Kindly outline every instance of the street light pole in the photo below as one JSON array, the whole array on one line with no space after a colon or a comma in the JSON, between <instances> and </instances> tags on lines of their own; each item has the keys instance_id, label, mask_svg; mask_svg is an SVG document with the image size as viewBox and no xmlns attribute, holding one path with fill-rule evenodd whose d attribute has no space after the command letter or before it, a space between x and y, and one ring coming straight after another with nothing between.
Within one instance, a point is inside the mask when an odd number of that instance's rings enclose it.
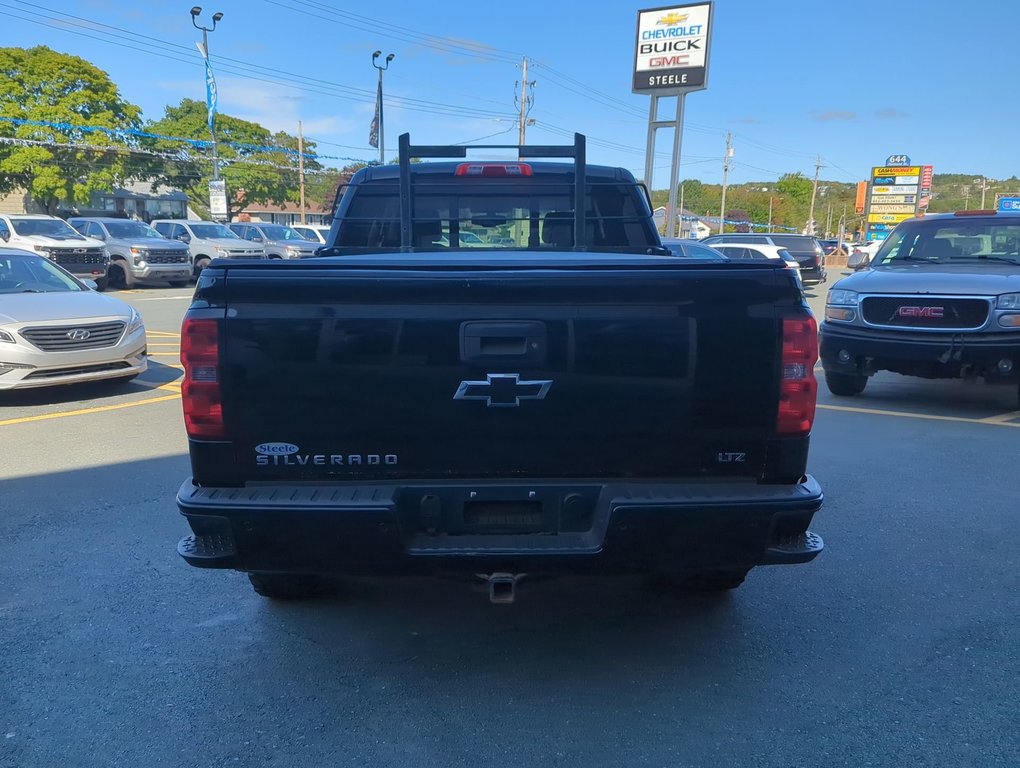
<instances>
[{"instance_id":1,"label":"street light pole","mask_svg":"<svg viewBox=\"0 0 1020 768\"><path fill-rule=\"evenodd\" d=\"M385 57L385 66L379 65L376 60L383 54L378 50L372 53L372 61L373 65L378 71L377 113L378 117L378 144L381 164L385 163L384 123L383 118L383 72L387 70L391 61L395 58L395 54L391 53Z\"/></svg>"},{"instance_id":2,"label":"street light pole","mask_svg":"<svg viewBox=\"0 0 1020 768\"><path fill-rule=\"evenodd\" d=\"M212 27L208 27L198 24L197 19L202 12L202 8L198 6L194 6L190 12L193 25L197 29L202 30L203 41L202 46L203 56L208 63L209 56L208 33L215 31L217 24L223 17L223 12L215 12L212 17ZM212 144L213 179L217 181L220 179L217 140L214 128L210 123L209 128Z\"/></svg>"}]
</instances>

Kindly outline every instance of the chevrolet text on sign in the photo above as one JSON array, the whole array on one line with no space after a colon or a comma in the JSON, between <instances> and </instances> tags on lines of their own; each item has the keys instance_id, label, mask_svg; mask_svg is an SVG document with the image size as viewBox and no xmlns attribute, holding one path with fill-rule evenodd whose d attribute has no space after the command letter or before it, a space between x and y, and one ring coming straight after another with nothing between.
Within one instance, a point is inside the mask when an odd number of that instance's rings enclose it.
<instances>
[{"instance_id":1,"label":"chevrolet text on sign","mask_svg":"<svg viewBox=\"0 0 1020 768\"><path fill-rule=\"evenodd\" d=\"M707 77L708 53L712 3L702 3L639 11L633 84L633 90L638 92L659 90L698 89L705 87Z\"/></svg>"}]
</instances>

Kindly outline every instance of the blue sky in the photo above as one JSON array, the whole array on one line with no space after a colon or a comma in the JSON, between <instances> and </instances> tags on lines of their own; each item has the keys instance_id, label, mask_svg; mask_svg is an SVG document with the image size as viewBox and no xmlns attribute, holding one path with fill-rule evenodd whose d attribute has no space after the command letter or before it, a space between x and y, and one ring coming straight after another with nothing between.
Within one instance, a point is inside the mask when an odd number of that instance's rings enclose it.
<instances>
[{"instance_id":1,"label":"blue sky","mask_svg":"<svg viewBox=\"0 0 1020 768\"><path fill-rule=\"evenodd\" d=\"M488 141L516 142L514 94L522 54L534 60L527 79L536 81L528 143L562 143L574 129L590 136L589 161L623 166L642 174L648 97L630 93L636 10L666 3L523 1L506 3L333 0L202 0L206 22L215 10L225 14L210 42L219 84L220 110L294 133L299 118L321 154L364 159L377 156L367 143L376 84L371 51L397 54L386 78L386 145L395 148L397 134L409 130L415 142L463 142L502 132ZM1016 129L1020 116L1015 77L1020 3L878 0L858 0L852 4L797 0L716 0L708 90L688 96L681 176L720 181L726 129L734 133L731 181L769 180L788 170L812 174L816 154L823 157L823 178L845 182L865 178L868 168L899 152L943 172L981 173L997 179L1020 174ZM183 97L205 99L202 71L186 1L152 0L139 4L106 0L0 0L0 45L44 45L84 57L109 72L126 97L154 118ZM667 186L670 137L660 131L655 187ZM93 28L68 14L123 29Z\"/></svg>"}]
</instances>

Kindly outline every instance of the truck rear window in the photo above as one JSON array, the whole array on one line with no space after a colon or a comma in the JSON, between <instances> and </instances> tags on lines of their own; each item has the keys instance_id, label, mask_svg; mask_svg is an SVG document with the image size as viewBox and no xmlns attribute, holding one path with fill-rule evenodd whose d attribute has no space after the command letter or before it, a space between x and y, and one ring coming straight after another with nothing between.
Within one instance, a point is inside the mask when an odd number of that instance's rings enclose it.
<instances>
[{"instance_id":1,"label":"truck rear window","mask_svg":"<svg viewBox=\"0 0 1020 768\"><path fill-rule=\"evenodd\" d=\"M551 182L531 180L527 183L460 179L442 182L422 177L414 183L412 243L416 251L442 251L472 249L514 249L567 250L573 247L573 187L558 180ZM587 223L586 244L589 250L642 253L660 245L645 198L637 186L611 182L588 183L586 198ZM341 220L336 246L346 249L396 249L400 247L399 187L396 181L374 181L349 188L348 193L353 196Z\"/></svg>"}]
</instances>

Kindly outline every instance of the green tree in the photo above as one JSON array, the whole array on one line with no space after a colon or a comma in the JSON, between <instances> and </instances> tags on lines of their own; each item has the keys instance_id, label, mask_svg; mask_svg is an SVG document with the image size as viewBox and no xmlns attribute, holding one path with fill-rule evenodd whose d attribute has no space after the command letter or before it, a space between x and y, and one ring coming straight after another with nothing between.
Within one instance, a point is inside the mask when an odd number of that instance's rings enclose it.
<instances>
[{"instance_id":1,"label":"green tree","mask_svg":"<svg viewBox=\"0 0 1020 768\"><path fill-rule=\"evenodd\" d=\"M52 214L64 203L87 203L93 191L109 191L143 169L138 156L124 151L62 147L57 145L86 145L109 147L118 143L106 133L83 130L79 126L127 131L140 127L140 109L124 100L107 74L83 59L40 46L32 48L0 48L0 117L65 124L62 129L0 121L0 147L0 194L25 189L36 203ZM129 138L120 142L126 150L134 144Z\"/></svg>"},{"instance_id":2,"label":"green tree","mask_svg":"<svg viewBox=\"0 0 1020 768\"><path fill-rule=\"evenodd\" d=\"M220 175L226 182L228 193L228 220L250 204L280 204L299 200L299 184L297 158L292 152L297 150L297 138L284 132L273 133L259 124L224 114L218 114L216 122ZM202 213L208 213L208 183L213 177L211 153L208 149L191 146L169 139L145 139L146 146L156 151L176 154L176 159L157 158L153 165L153 176L163 183L184 190L193 208ZM163 119L146 125L146 131L157 135L201 141L209 140L206 104L186 98L178 106L167 106ZM322 165L310 157L305 159L305 170L311 172L319 170ZM304 141L305 154L315 154L315 142Z\"/></svg>"}]
</instances>

